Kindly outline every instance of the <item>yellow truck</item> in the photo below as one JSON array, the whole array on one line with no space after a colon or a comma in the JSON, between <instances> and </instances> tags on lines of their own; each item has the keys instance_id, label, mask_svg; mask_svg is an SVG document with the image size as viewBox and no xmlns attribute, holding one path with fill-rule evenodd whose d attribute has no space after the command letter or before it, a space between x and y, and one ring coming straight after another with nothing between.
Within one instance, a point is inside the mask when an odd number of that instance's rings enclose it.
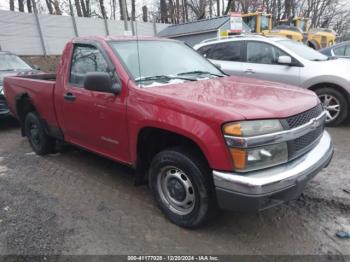
<instances>
[{"instance_id":1,"label":"yellow truck","mask_svg":"<svg viewBox=\"0 0 350 262\"><path fill-rule=\"evenodd\" d=\"M245 25L249 27L250 33L260 34L266 36L276 35L279 36L284 36L295 41L304 43L311 47L315 49L319 49L327 47L336 44L336 34L332 30L324 29L313 29L309 30L309 19L307 18L299 17L295 18L291 21L290 19L280 21L277 27L273 28L272 19L272 15L261 12L256 12L254 13L242 14L242 20ZM225 30L220 33L221 37L225 37L230 35L230 30Z\"/></svg>"},{"instance_id":2,"label":"yellow truck","mask_svg":"<svg viewBox=\"0 0 350 262\"><path fill-rule=\"evenodd\" d=\"M328 47L334 45L336 42L336 34L333 30L327 29L322 29L318 28L310 29L309 26L310 19L308 18L300 17L296 17L291 21L287 19L288 20L281 20L279 23L280 25L293 26L302 30L303 34L303 42L309 46L310 47L317 50L319 49Z\"/></svg>"},{"instance_id":3,"label":"yellow truck","mask_svg":"<svg viewBox=\"0 0 350 262\"><path fill-rule=\"evenodd\" d=\"M253 33L260 34L266 36L272 35L276 35L285 36L291 39L300 42L304 41L303 40L303 34L299 30L293 31L288 28L280 28L272 29L273 24L272 23L272 15L261 12L256 12L254 13L242 14L242 19L244 23L248 26L252 34ZM220 35L224 36L227 36L227 32L224 32Z\"/></svg>"}]
</instances>

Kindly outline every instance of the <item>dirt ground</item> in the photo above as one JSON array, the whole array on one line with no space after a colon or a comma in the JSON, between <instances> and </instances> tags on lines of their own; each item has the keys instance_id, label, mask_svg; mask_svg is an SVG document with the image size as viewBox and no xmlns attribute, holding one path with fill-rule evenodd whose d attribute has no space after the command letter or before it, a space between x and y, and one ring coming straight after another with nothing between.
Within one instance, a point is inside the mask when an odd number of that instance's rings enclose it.
<instances>
[{"instance_id":1,"label":"dirt ground","mask_svg":"<svg viewBox=\"0 0 350 262\"><path fill-rule=\"evenodd\" d=\"M350 240L339 239L335 235L338 230L350 230L350 124L329 130L334 140L336 151L331 165L309 183L304 194L299 200L256 214L243 214L224 212L210 224L198 230L184 230L170 223L155 206L147 186L134 187L132 171L127 168L113 162L73 147L68 147L59 153L43 157L36 156L32 151L26 139L20 137L20 130L14 120L0 120L0 254L75 254L214 254L299 255L303 254L350 255Z\"/></svg>"}]
</instances>

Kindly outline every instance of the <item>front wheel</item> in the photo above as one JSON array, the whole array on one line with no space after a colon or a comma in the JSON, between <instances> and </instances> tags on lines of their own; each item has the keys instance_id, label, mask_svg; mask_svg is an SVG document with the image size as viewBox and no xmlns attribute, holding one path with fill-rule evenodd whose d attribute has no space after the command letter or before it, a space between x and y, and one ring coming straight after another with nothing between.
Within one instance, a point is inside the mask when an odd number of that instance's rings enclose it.
<instances>
[{"instance_id":1,"label":"front wheel","mask_svg":"<svg viewBox=\"0 0 350 262\"><path fill-rule=\"evenodd\" d=\"M216 214L216 203L214 193L214 186L210 177L210 171L204 159L200 158L196 154L181 148L176 148L163 151L157 154L152 161L149 174L149 182L154 198L161 210L170 221L179 226L189 228L197 227Z\"/></svg>"},{"instance_id":2,"label":"front wheel","mask_svg":"<svg viewBox=\"0 0 350 262\"><path fill-rule=\"evenodd\" d=\"M347 100L342 93L337 90L333 88L329 88L325 87L324 88L320 88L315 91L319 98L323 106L323 107L327 114L326 125L329 126L335 126L339 125L344 122L348 115L348 111L349 109Z\"/></svg>"}]
</instances>

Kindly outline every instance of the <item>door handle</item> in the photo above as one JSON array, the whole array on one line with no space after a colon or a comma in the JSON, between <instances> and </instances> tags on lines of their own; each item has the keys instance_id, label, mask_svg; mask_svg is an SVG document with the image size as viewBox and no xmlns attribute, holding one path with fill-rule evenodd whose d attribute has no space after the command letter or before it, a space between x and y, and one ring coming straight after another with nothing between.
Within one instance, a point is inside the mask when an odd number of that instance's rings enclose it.
<instances>
[{"instance_id":1,"label":"door handle","mask_svg":"<svg viewBox=\"0 0 350 262\"><path fill-rule=\"evenodd\" d=\"M252 69L248 69L244 72L247 74L255 74L255 71Z\"/></svg>"},{"instance_id":2,"label":"door handle","mask_svg":"<svg viewBox=\"0 0 350 262\"><path fill-rule=\"evenodd\" d=\"M72 102L76 100L76 98L74 94L70 92L68 92L64 94L64 99L68 101Z\"/></svg>"}]
</instances>

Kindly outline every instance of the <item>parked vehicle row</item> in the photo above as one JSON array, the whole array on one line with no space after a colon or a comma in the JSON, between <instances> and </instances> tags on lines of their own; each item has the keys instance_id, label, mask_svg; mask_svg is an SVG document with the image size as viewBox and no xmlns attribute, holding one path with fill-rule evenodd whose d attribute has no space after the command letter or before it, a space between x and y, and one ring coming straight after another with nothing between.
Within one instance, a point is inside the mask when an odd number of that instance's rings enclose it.
<instances>
[{"instance_id":1,"label":"parked vehicle row","mask_svg":"<svg viewBox=\"0 0 350 262\"><path fill-rule=\"evenodd\" d=\"M9 115L9 111L6 100L4 95L3 86L3 81L4 77L9 76L17 75L34 74L39 72L37 67L34 67L34 68L24 61L19 57L14 54L7 52L0 52L0 117L4 117Z\"/></svg>"},{"instance_id":2,"label":"parked vehicle row","mask_svg":"<svg viewBox=\"0 0 350 262\"><path fill-rule=\"evenodd\" d=\"M74 39L66 45L56 75L45 74L29 76L6 77L4 83L5 93L11 113L21 122L22 135L27 137L34 151L40 156L53 151L56 140L64 141L133 167L138 182L148 182L156 203L169 220L182 227L197 227L217 214L217 208L245 211L254 211L266 209L299 197L308 181L331 162L333 151L332 140L323 127L327 116L314 92L292 86L252 79L226 75L206 59L189 47L181 42L156 38L110 37L87 37ZM247 55L253 61L271 61L270 46L257 46L260 42L251 39L254 47ZM274 57L291 69L292 56L284 55L282 45L276 42L280 48L272 50ZM247 49L247 42L235 42L241 49L229 53L232 58L240 57L241 51ZM236 72L240 70L222 62L222 67L225 71ZM303 63L302 57L294 53L298 62Z\"/></svg>"},{"instance_id":3,"label":"parked vehicle row","mask_svg":"<svg viewBox=\"0 0 350 262\"><path fill-rule=\"evenodd\" d=\"M194 47L202 55L221 67L224 72L230 75L242 76L294 85L314 91L319 97L327 114L326 123L332 127L341 124L348 117L350 98L350 76L349 72L350 64L350 60L328 57L302 44L283 37L265 37L250 35L252 36L225 38L227 39L215 39L202 42Z\"/></svg>"}]
</instances>

